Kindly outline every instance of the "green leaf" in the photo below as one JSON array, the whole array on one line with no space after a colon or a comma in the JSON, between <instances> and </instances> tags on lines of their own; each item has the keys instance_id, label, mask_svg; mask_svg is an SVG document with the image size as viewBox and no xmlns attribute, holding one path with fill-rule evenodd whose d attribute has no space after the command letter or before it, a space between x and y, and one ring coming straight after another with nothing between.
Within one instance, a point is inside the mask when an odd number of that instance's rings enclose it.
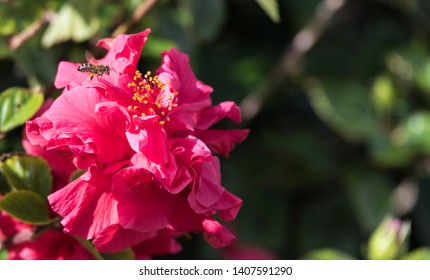
<instances>
[{"instance_id":1,"label":"green leaf","mask_svg":"<svg viewBox=\"0 0 430 280\"><path fill-rule=\"evenodd\" d=\"M260 6L273 22L278 23L280 20L279 9L278 5L277 0L256 0L257 4Z\"/></svg>"},{"instance_id":2,"label":"green leaf","mask_svg":"<svg viewBox=\"0 0 430 280\"><path fill-rule=\"evenodd\" d=\"M78 236L74 235L72 235L84 248L90 252L93 257L97 260L104 260L104 259L100 252L98 252L90 241Z\"/></svg>"},{"instance_id":3,"label":"green leaf","mask_svg":"<svg viewBox=\"0 0 430 280\"><path fill-rule=\"evenodd\" d=\"M88 170L83 170L77 169L79 170L75 170L70 177L69 182L71 182L77 179L87 171Z\"/></svg>"},{"instance_id":4,"label":"green leaf","mask_svg":"<svg viewBox=\"0 0 430 280\"><path fill-rule=\"evenodd\" d=\"M52 191L52 180L53 180L49 166L42 158L25 155L16 155L7 159L0 164L0 171L2 172L12 189L17 190L30 190L38 194L43 198L46 198Z\"/></svg>"},{"instance_id":5,"label":"green leaf","mask_svg":"<svg viewBox=\"0 0 430 280\"><path fill-rule=\"evenodd\" d=\"M378 124L366 89L357 82L349 81L325 80L311 86L310 91L310 102L315 111L324 122L348 139L353 140L358 140L367 139L379 131Z\"/></svg>"},{"instance_id":6,"label":"green leaf","mask_svg":"<svg viewBox=\"0 0 430 280\"><path fill-rule=\"evenodd\" d=\"M8 251L4 248L0 248L0 260L4 260L8 259Z\"/></svg>"},{"instance_id":7,"label":"green leaf","mask_svg":"<svg viewBox=\"0 0 430 280\"><path fill-rule=\"evenodd\" d=\"M126 249L116 253L110 254L106 253L102 253L103 258L107 260L134 260L134 253L132 249L130 248L128 248Z\"/></svg>"},{"instance_id":8,"label":"green leaf","mask_svg":"<svg viewBox=\"0 0 430 280\"><path fill-rule=\"evenodd\" d=\"M322 248L324 249L320 249L312 251L306 254L302 259L309 260L352 260L356 259L352 256L348 254L338 250L330 248Z\"/></svg>"},{"instance_id":9,"label":"green leaf","mask_svg":"<svg viewBox=\"0 0 430 280\"><path fill-rule=\"evenodd\" d=\"M0 210L4 211L10 215L24 222L32 224L47 224L51 222L51 220L48 213L49 211L47 204L43 198L39 195L31 191L25 190L19 190L6 194L0 201Z\"/></svg>"},{"instance_id":10,"label":"green leaf","mask_svg":"<svg viewBox=\"0 0 430 280\"><path fill-rule=\"evenodd\" d=\"M402 259L407 260L430 260L430 248L424 247L423 248L419 248L412 251L402 257Z\"/></svg>"},{"instance_id":11,"label":"green leaf","mask_svg":"<svg viewBox=\"0 0 430 280\"><path fill-rule=\"evenodd\" d=\"M99 21L97 16L93 16L97 13L97 8L99 4L99 1L75 0L65 3L59 10L57 15L47 28L42 39L42 46L46 47L50 47L58 43L70 40L77 42L82 42L93 37L99 29L100 26Z\"/></svg>"},{"instance_id":12,"label":"green leaf","mask_svg":"<svg viewBox=\"0 0 430 280\"><path fill-rule=\"evenodd\" d=\"M25 89L16 87L12 87L4 91L0 96L0 132L6 132L12 130L18 126L23 124L34 115L43 103L44 97L42 93L32 93Z\"/></svg>"}]
</instances>

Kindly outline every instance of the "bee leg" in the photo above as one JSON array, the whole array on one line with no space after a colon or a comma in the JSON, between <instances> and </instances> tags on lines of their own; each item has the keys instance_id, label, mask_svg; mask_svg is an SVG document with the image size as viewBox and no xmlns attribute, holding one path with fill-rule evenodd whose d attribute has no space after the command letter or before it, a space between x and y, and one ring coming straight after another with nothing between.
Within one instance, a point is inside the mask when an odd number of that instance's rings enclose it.
<instances>
[{"instance_id":1,"label":"bee leg","mask_svg":"<svg viewBox=\"0 0 430 280\"><path fill-rule=\"evenodd\" d=\"M94 73L90 73L90 81L93 79L94 75Z\"/></svg>"}]
</instances>

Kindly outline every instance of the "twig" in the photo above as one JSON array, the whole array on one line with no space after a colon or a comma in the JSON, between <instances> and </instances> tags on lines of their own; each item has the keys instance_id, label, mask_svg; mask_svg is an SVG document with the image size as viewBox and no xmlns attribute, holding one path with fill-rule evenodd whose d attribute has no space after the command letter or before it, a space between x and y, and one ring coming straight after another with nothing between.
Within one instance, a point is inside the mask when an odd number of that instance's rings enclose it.
<instances>
[{"instance_id":1,"label":"twig","mask_svg":"<svg viewBox=\"0 0 430 280\"><path fill-rule=\"evenodd\" d=\"M260 110L263 104L268 98L281 84L285 77L298 75L300 71L300 66L304 56L311 49L321 36L326 29L334 14L345 5L345 0L324 0L317 9L312 19L302 30L297 33L292 42L286 49L281 57L280 61L271 71L261 86L244 98L240 105L242 112L243 121L248 122L256 116Z\"/></svg>"},{"instance_id":2,"label":"twig","mask_svg":"<svg viewBox=\"0 0 430 280\"><path fill-rule=\"evenodd\" d=\"M129 29L135 25L150 11L152 7L156 4L157 0L146 0L139 5L134 12L130 20L120 25L114 30L113 35L115 37L121 34L122 34L126 33Z\"/></svg>"},{"instance_id":3,"label":"twig","mask_svg":"<svg viewBox=\"0 0 430 280\"><path fill-rule=\"evenodd\" d=\"M42 17L33 23L21 32L11 37L8 42L8 45L11 50L15 50L37 33L40 29L50 22L55 15L55 13L51 11L45 11Z\"/></svg>"}]
</instances>

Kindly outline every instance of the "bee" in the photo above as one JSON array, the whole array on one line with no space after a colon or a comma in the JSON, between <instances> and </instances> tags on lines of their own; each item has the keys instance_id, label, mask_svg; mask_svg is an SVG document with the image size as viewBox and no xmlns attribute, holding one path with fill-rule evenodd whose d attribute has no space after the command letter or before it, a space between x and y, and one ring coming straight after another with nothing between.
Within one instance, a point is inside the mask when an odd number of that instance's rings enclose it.
<instances>
[{"instance_id":1,"label":"bee","mask_svg":"<svg viewBox=\"0 0 430 280\"><path fill-rule=\"evenodd\" d=\"M90 74L90 80L92 80L95 74L96 75L101 78L105 72L108 76L110 74L111 68L107 65L93 63L91 62L95 62L95 59L92 54L88 51L87 50L85 54L87 61L87 62L80 65L77 70L80 72L89 72Z\"/></svg>"}]
</instances>

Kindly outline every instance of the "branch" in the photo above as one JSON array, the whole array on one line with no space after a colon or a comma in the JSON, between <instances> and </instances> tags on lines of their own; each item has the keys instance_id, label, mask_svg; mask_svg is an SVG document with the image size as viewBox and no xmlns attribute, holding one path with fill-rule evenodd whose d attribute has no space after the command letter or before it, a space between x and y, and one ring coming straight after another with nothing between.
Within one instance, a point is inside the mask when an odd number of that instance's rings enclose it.
<instances>
[{"instance_id":1,"label":"branch","mask_svg":"<svg viewBox=\"0 0 430 280\"><path fill-rule=\"evenodd\" d=\"M256 116L260 110L263 104L275 91L282 83L285 77L298 75L301 71L300 67L303 59L307 52L314 46L328 26L334 14L344 6L346 0L324 0L317 9L311 21L301 30L296 34L291 43L286 49L281 57L280 61L271 71L263 83L257 89L246 96L243 100L240 105L242 112L243 121L248 122Z\"/></svg>"},{"instance_id":2,"label":"branch","mask_svg":"<svg viewBox=\"0 0 430 280\"><path fill-rule=\"evenodd\" d=\"M49 11L45 11L42 17L33 23L25 29L19 33L11 37L8 42L8 45L11 50L15 50L32 37L43 27L52 20L52 19L55 15L55 13L51 11L47 10Z\"/></svg>"},{"instance_id":3,"label":"branch","mask_svg":"<svg viewBox=\"0 0 430 280\"><path fill-rule=\"evenodd\" d=\"M122 24L115 29L113 33L113 37L117 37L118 35L126 33L132 27L138 23L155 5L157 1L158 0L146 0L139 5L134 12L130 20Z\"/></svg>"}]
</instances>

